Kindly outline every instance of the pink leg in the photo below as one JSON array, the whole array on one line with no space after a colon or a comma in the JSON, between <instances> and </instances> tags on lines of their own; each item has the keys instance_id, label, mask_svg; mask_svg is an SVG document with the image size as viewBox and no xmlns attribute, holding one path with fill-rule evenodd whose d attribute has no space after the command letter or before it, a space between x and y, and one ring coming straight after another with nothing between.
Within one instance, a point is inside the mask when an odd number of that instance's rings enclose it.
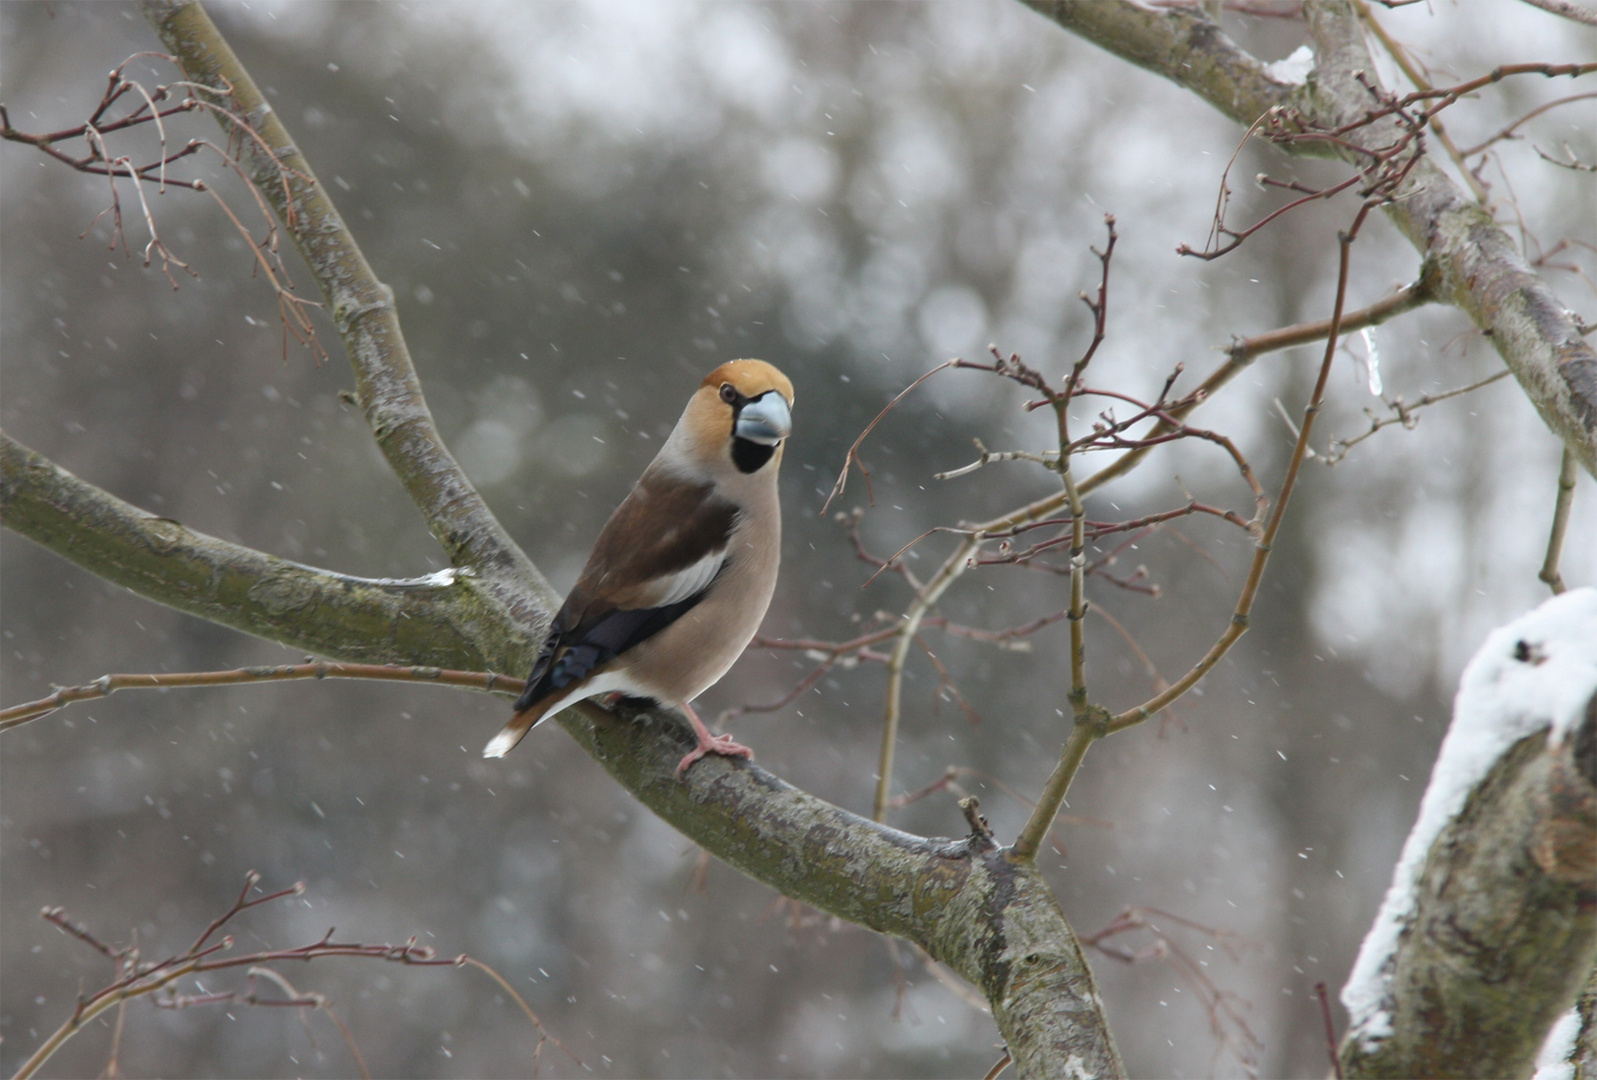
<instances>
[{"instance_id":1,"label":"pink leg","mask_svg":"<svg viewBox=\"0 0 1597 1080\"><path fill-rule=\"evenodd\" d=\"M678 778L694 763L709 753L730 757L752 758L753 750L737 743L728 735L715 736L710 733L690 704L681 702L681 708L692 724L699 744L681 759L676 771Z\"/></svg>"}]
</instances>

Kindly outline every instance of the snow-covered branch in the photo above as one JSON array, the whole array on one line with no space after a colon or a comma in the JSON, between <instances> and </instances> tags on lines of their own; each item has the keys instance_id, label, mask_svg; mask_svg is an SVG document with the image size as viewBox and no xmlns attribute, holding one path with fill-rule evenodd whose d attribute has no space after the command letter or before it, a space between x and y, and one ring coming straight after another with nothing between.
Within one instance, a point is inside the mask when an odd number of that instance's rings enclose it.
<instances>
[{"instance_id":1,"label":"snow-covered branch","mask_svg":"<svg viewBox=\"0 0 1597 1080\"><path fill-rule=\"evenodd\" d=\"M1597 901L1597 588L1564 592L1490 635L1463 674L1450 727L1388 893L1342 995L1352 1020L1340 1052L1346 1076L1529 1076L1548 1031L1574 1004L1597 959L1597 923L1590 914Z\"/></svg>"}]
</instances>

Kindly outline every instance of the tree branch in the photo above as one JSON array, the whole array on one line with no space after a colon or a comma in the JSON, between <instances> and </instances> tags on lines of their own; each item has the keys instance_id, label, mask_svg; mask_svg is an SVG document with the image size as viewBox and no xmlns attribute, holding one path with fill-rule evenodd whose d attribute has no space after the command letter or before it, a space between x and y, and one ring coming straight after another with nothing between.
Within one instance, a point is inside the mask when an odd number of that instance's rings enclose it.
<instances>
[{"instance_id":1,"label":"tree branch","mask_svg":"<svg viewBox=\"0 0 1597 1080\"><path fill-rule=\"evenodd\" d=\"M144 0L143 11L168 50L178 58L188 78L232 99L258 138L242 137L237 125L219 110L213 111L229 137L238 137L241 163L278 217L319 283L354 370L357 395L380 448L454 566L470 566L483 577L484 592L505 607L511 622L528 627L545 625L559 599L501 526L439 437L404 341L391 288L378 280L323 186L273 110L197 0Z\"/></svg>"},{"instance_id":2,"label":"tree branch","mask_svg":"<svg viewBox=\"0 0 1597 1080\"><path fill-rule=\"evenodd\" d=\"M1546 554L1538 578L1548 585L1555 595L1564 592L1566 588L1559 566L1577 479L1575 459L1566 447L1562 458L1555 501L1555 509Z\"/></svg>"},{"instance_id":3,"label":"tree branch","mask_svg":"<svg viewBox=\"0 0 1597 1080\"><path fill-rule=\"evenodd\" d=\"M79 686L58 686L50 695L38 700L0 709L0 732L42 718L70 704L104 698L122 689L163 689L207 687L304 680L341 679L430 683L493 692L520 693L524 681L491 673L457 671L433 667L362 664L316 661L293 665L259 666L220 671L107 674Z\"/></svg>"},{"instance_id":4,"label":"tree branch","mask_svg":"<svg viewBox=\"0 0 1597 1080\"><path fill-rule=\"evenodd\" d=\"M1569 447L1586 470L1597 477L1597 353L1582 337L1572 315L1514 247L1509 235L1427 158L1418 164L1385 210L1438 276L1435 296L1459 307L1489 336L1550 429ZM1271 107L1297 109L1318 128L1337 129L1358 124L1375 103L1354 73L1370 80L1374 69L1351 5L1341 0L1304 5L1318 52L1315 73L1301 88L1274 82L1259 61L1237 46L1198 11L1185 9L1150 10L1124 0L1026 0L1029 6L1104 49L1191 90L1233 121L1249 127ZM1321 156L1334 153L1354 162L1388 141L1389 123L1378 122L1352 127L1338 140L1291 141L1279 144L1294 154Z\"/></svg>"},{"instance_id":5,"label":"tree branch","mask_svg":"<svg viewBox=\"0 0 1597 1080\"><path fill-rule=\"evenodd\" d=\"M621 720L588 703L560 714L559 722L616 779L659 816L729 865L797 900L860 925L913 942L982 990L1023 1077L1051 1077L1075 1074L1085 1076L1125 1075L1087 964L1051 890L1037 869L979 833L960 841L921 838L860 817L799 790L749 763L709 757L677 781L676 764L695 741L685 720L660 711L625 712Z\"/></svg>"},{"instance_id":6,"label":"tree branch","mask_svg":"<svg viewBox=\"0 0 1597 1080\"><path fill-rule=\"evenodd\" d=\"M559 714L558 722L627 789L677 830L736 868L788 896L876 931L911 940L984 991L1024 1076L1059 1076L1071 1054L1092 1065L1096 1076L1124 1075L1088 967L1048 885L1034 867L1012 861L1009 852L985 842L928 840L870 822L803 792L752 766L711 757L678 781L675 766L694 738L681 716L656 709L627 714L624 720L587 703ZM191 531L176 522L145 513L86 483L0 433L0 509L6 525L108 580L190 614L329 656L357 661L471 668L503 666L524 647L496 608L480 603L472 577L435 591L369 583L302 566Z\"/></svg>"},{"instance_id":7,"label":"tree branch","mask_svg":"<svg viewBox=\"0 0 1597 1080\"><path fill-rule=\"evenodd\" d=\"M0 520L7 527L102 578L168 607L317 655L359 663L425 664L444 668L510 670L526 648L520 629L505 622L496 605L483 602L477 579L461 577L449 587L423 591L365 580L308 567L194 531L175 521L145 512L86 482L0 431Z\"/></svg>"},{"instance_id":8,"label":"tree branch","mask_svg":"<svg viewBox=\"0 0 1597 1080\"><path fill-rule=\"evenodd\" d=\"M1464 812L1433 845L1417 895L1418 911L1395 956L1390 1039L1367 1042L1351 1032L1340 1052L1348 1076L1526 1076L1553 1021L1573 1004L1597 957L1597 926L1589 916L1593 900L1591 839L1597 828L1597 791L1581 773L1575 750L1581 739L1592 741L1597 709L1589 709L1584 734L1549 747L1546 731L1521 740L1477 789Z\"/></svg>"},{"instance_id":9,"label":"tree branch","mask_svg":"<svg viewBox=\"0 0 1597 1080\"><path fill-rule=\"evenodd\" d=\"M526 660L529 628L549 618L555 599L532 566L506 536L439 440L403 346L391 294L374 276L291 140L215 28L195 3L147 0L145 10L192 80L230 92L260 140L245 139L244 161L321 283L355 370L360 399L386 456L454 563L475 571L437 596L363 584L206 537L126 505L9 440L5 444L5 524L135 592L196 615L343 659L503 669ZM590 703L561 713L557 721L628 790L675 828L741 871L795 899L874 930L909 939L983 990L1022 1076L1124 1075L1086 960L1042 875L981 834L962 841L928 840L875 824L799 791L753 766L712 758L678 780L675 767L692 736L681 716L653 709L617 717Z\"/></svg>"},{"instance_id":10,"label":"tree branch","mask_svg":"<svg viewBox=\"0 0 1597 1080\"><path fill-rule=\"evenodd\" d=\"M1420 161L1386 209L1392 220L1438 274L1437 295L1463 310L1491 340L1548 426L1576 456L1585 469L1597 477L1597 353L1581 335L1572 314L1520 254L1509 235L1481 207L1466 196L1430 158ZM1316 122L1332 127L1353 123L1373 104L1359 78L1372 79L1375 68L1351 5L1338 2L1308 5L1304 9L1318 48ZM1386 126L1378 122L1348 131L1345 138L1356 149L1374 148L1385 138Z\"/></svg>"},{"instance_id":11,"label":"tree branch","mask_svg":"<svg viewBox=\"0 0 1597 1080\"><path fill-rule=\"evenodd\" d=\"M1597 959L1597 924L1590 916L1597 897L1597 661L1591 633L1597 622L1597 589L1568 591L1490 635L1462 677L1452 722L1388 894L1343 995L1353 1017L1339 1056L1349 1077L1470 1076L1530 1077L1539 1048L1556 1020L1574 1004Z\"/></svg>"},{"instance_id":12,"label":"tree branch","mask_svg":"<svg viewBox=\"0 0 1597 1080\"><path fill-rule=\"evenodd\" d=\"M1306 97L1304 89L1274 80L1266 72L1266 66L1237 45L1198 9L1174 7L1156 10L1123 0L1022 0L1029 7L1108 52L1193 91L1237 123L1248 127L1271 108L1299 103Z\"/></svg>"}]
</instances>

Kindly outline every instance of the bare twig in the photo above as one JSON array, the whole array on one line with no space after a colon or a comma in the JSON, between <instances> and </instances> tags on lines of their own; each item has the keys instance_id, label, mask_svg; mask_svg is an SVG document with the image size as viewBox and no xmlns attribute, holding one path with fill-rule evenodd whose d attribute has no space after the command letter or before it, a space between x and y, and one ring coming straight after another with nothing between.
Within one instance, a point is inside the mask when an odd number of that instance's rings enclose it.
<instances>
[{"instance_id":1,"label":"bare twig","mask_svg":"<svg viewBox=\"0 0 1597 1080\"><path fill-rule=\"evenodd\" d=\"M1118 239L1114 214L1106 214L1103 219L1107 234L1107 243L1102 252L1095 248L1089 248L1100 261L1100 282L1094 299L1085 293L1078 294L1093 316L1094 324L1093 335L1087 347L1074 365L1065 383L1064 397L1068 399L1074 395L1085 371L1105 338L1107 326L1110 269L1114 250ZM1060 453L1064 453L1068 440L1062 440Z\"/></svg>"},{"instance_id":2,"label":"bare twig","mask_svg":"<svg viewBox=\"0 0 1597 1080\"><path fill-rule=\"evenodd\" d=\"M462 963L482 971L495 981L516 1003L538 1033L538 1041L533 1052L530 1065L531 1074L537 1076L538 1062L545 1043L551 1043L583 1070L588 1071L581 1059L556 1037L548 1032L537 1015L523 998L500 973L485 963L469 956L463 955L457 959Z\"/></svg>"},{"instance_id":3,"label":"bare twig","mask_svg":"<svg viewBox=\"0 0 1597 1080\"><path fill-rule=\"evenodd\" d=\"M1533 147L1534 152L1543 160L1551 164L1574 171L1583 172L1597 172L1597 163L1580 162L1567 142L1562 146L1566 157L1561 160L1550 155L1538 147Z\"/></svg>"},{"instance_id":4,"label":"bare twig","mask_svg":"<svg viewBox=\"0 0 1597 1080\"><path fill-rule=\"evenodd\" d=\"M873 574L869 580L873 580L884 570L891 570L899 574L913 589L920 589L921 583L901 558L903 550L891 558L884 560L874 555L868 550L860 533L864 512L863 508L857 507L850 513L839 512L834 519L843 524L853 546L857 557L861 561L878 568L877 574Z\"/></svg>"},{"instance_id":5,"label":"bare twig","mask_svg":"<svg viewBox=\"0 0 1597 1080\"><path fill-rule=\"evenodd\" d=\"M1363 22L1392 57L1403 73L1418 90L1426 91L1434 89L1420 72L1403 47L1387 33L1361 0L1355 0L1354 7ZM1485 185L1467 165L1465 159L1468 155L1456 146L1439 117L1431 116L1429 126L1479 203L1486 206L1489 196Z\"/></svg>"},{"instance_id":6,"label":"bare twig","mask_svg":"<svg viewBox=\"0 0 1597 1080\"><path fill-rule=\"evenodd\" d=\"M371 1076L365 1057L352 1033L328 998L320 994L303 995L283 976L272 968L262 967L251 967L247 973L252 979L258 975L275 983L291 998L311 997L316 999L316 1008L326 1014L338 1030L356 1063L363 1080L371 1080ZM299 1016L302 1026L315 1045L305 1010L301 1010ZM119 1016L125 1008L125 1002L118 1006ZM156 1005L162 1002L157 998Z\"/></svg>"},{"instance_id":7,"label":"bare twig","mask_svg":"<svg viewBox=\"0 0 1597 1080\"><path fill-rule=\"evenodd\" d=\"M1213 1033L1223 1046L1230 1047L1251 1076L1256 1056L1263 1044L1253 1032L1237 1006L1235 995L1221 989L1204 969L1205 965L1196 961L1153 920L1169 921L1209 937L1217 948L1233 961L1240 959L1240 947L1249 944L1231 932L1209 927L1156 908L1133 907L1122 910L1104 929L1082 936L1081 940L1107 957L1129 965L1149 960L1165 960L1196 990L1206 1009ZM1109 945L1110 939L1143 930L1153 935L1153 944L1136 950Z\"/></svg>"},{"instance_id":8,"label":"bare twig","mask_svg":"<svg viewBox=\"0 0 1597 1080\"><path fill-rule=\"evenodd\" d=\"M1068 406L1087 367L1104 338L1107 322L1108 286L1113 251L1117 237L1113 215L1103 218L1109 241L1103 251L1093 250L1100 260L1101 272L1096 298L1082 297L1094 316L1094 335L1072 368L1062 391L1054 389L1040 373L1021 362L1018 354L1005 357L992 347L994 363L989 365L954 359L932 370L894 399L894 403L929 376L949 366L988 371L1037 391L1055 412L1058 435L1058 455L1052 467L1060 474L1073 521L1071 625L1072 701L1085 700L1084 655L1081 624L1086 608L1083 592L1085 572L1085 513L1069 463L1071 444L1068 432ZM919 590L901 625L888 664L888 682L873 815L880 822L888 809L894 751L901 712L902 680L908 651L927 612L957 575L946 562L937 575ZM963 565L981 539L979 530L951 557ZM851 448L834 495L840 490L860 442L869 432L869 426Z\"/></svg>"},{"instance_id":9,"label":"bare twig","mask_svg":"<svg viewBox=\"0 0 1597 1080\"><path fill-rule=\"evenodd\" d=\"M153 91L124 76L125 67L138 57L151 57L175 64L178 58L165 54L140 52L112 70L106 91L90 118L78 126L40 136L16 130L0 108L0 138L30 145L81 172L108 177L111 204L90 224L90 228L108 213L112 215L112 246L126 245L117 177L132 179L150 237L142 253L145 267L159 254L162 271L175 290L179 285L171 270L175 266L196 277L196 272L168 248L161 237L142 185L152 182L162 194L169 185L208 193L248 242L261 269L277 293L286 353L289 336L307 348L319 364L326 356L306 311L321 304L294 295L292 281L278 251L277 230L268 205L237 159L245 142L275 170L276 181L287 197L290 178L307 182L309 177L286 166L245 117L209 97L231 98L230 83L219 89L183 79L173 85L193 94L165 111L158 104L172 99L173 86L157 86ZM223 197L202 179L183 179L168 175L173 163L207 149L242 179L267 227L266 239L258 245ZM170 150L165 120L179 113L209 111L223 119L231 131L228 148L204 139L191 139L180 149ZM158 149L154 162L137 167L129 155L112 155L106 143L107 134L132 130L143 125L153 125ZM131 93L143 101L120 117L108 118L110 107ZM75 157L60 146L81 139L87 153ZM291 222L294 214L292 199L285 199Z\"/></svg>"},{"instance_id":10,"label":"bare twig","mask_svg":"<svg viewBox=\"0 0 1597 1080\"><path fill-rule=\"evenodd\" d=\"M1577 77L1597 70L1597 64L1553 64L1539 63L1503 65L1482 76L1443 89L1430 86L1397 43L1388 38L1360 0L1355 7L1419 89L1401 96L1383 91L1362 72L1354 74L1376 104L1348 122L1331 128L1317 127L1300 111L1277 106L1262 115L1246 132L1224 173L1208 240L1201 251L1182 243L1177 252L1212 261L1230 252L1278 218L1313 201L1329 199L1357 185L1362 199L1374 197L1390 200L1425 155L1424 133L1431 129L1458 166L1479 201L1485 202L1487 192L1435 117L1468 94L1508 77L1531 74ZM1296 184L1276 183L1305 193L1242 229L1225 223L1230 191L1228 176L1241 148L1255 133L1279 144L1322 143L1362 162L1348 178L1323 189L1309 189ZM1390 143L1372 148L1350 140L1347 136L1391 117L1398 130Z\"/></svg>"},{"instance_id":11,"label":"bare twig","mask_svg":"<svg viewBox=\"0 0 1597 1080\"><path fill-rule=\"evenodd\" d=\"M1546 556L1538 577L1549 586L1555 595L1565 592L1566 587L1559 568L1562 549L1570 515L1574 490L1576 485L1578 463L1572 451L1566 447L1563 451L1553 518Z\"/></svg>"},{"instance_id":12,"label":"bare twig","mask_svg":"<svg viewBox=\"0 0 1597 1080\"><path fill-rule=\"evenodd\" d=\"M1413 403L1407 403L1400 397L1383 401L1392 412L1391 416L1379 416L1371 409L1364 410L1371 422L1369 429L1349 439L1332 439L1323 455L1310 451L1308 456L1319 459L1328 466L1334 466L1344 459L1353 446L1371 437L1384 427L1398 423L1411 431L1418 423L1418 410L1445 400L1475 391L1509 376L1511 372L1506 368L1482 380L1438 394L1425 394ZM1277 400L1277 410L1282 408ZM1294 435L1298 434L1294 424Z\"/></svg>"},{"instance_id":13,"label":"bare twig","mask_svg":"<svg viewBox=\"0 0 1597 1080\"><path fill-rule=\"evenodd\" d=\"M1115 716L1107 725L1107 732L1117 731L1145 721L1184 693L1210 670L1246 630L1252 605L1261 583L1264 570L1307 451L1314 421L1321 408L1340 332L1340 321L1345 302L1350 266L1352 245L1368 215L1380 203L1376 198L1365 200L1348 231L1339 234L1340 255L1337 291L1325 352L1316 383L1304 412L1303 424L1270 516L1258 541L1247 578L1228 627L1199 661L1170 687L1143 704Z\"/></svg>"},{"instance_id":14,"label":"bare twig","mask_svg":"<svg viewBox=\"0 0 1597 1080\"><path fill-rule=\"evenodd\" d=\"M1165 410L1173 421L1182 420L1259 357L1269 353L1322 340L1332 331L1329 319L1279 329L1236 341L1227 349L1227 359L1179 403ZM1433 268L1427 267L1418 280L1369 306L1348 314L1341 327L1346 332L1377 325L1433 301L1436 278ZM1155 443L1136 447L1082 482L1082 492L1086 494L1129 472L1143 461ZM1161 436L1173 430L1170 423L1162 418L1146 434L1147 439Z\"/></svg>"},{"instance_id":15,"label":"bare twig","mask_svg":"<svg viewBox=\"0 0 1597 1080\"><path fill-rule=\"evenodd\" d=\"M990 463L1017 460L1030 462L1052 468L1054 459L1046 451L1040 454L1023 451L990 451L978 437L972 440L979 453L978 459L970 464L947 472L933 474L933 479L944 480L958 478L976 471Z\"/></svg>"},{"instance_id":16,"label":"bare twig","mask_svg":"<svg viewBox=\"0 0 1597 1080\"><path fill-rule=\"evenodd\" d=\"M117 1007L112 1036L112 1040L107 1062L102 1075L108 1080L114 1080L120 1075L119 1058L122 1034L124 1029L126 1009L126 1002L120 1002ZM364 1080L369 1079L363 1071Z\"/></svg>"},{"instance_id":17,"label":"bare twig","mask_svg":"<svg viewBox=\"0 0 1597 1080\"><path fill-rule=\"evenodd\" d=\"M941 371L960 364L957 359L950 359L925 373L893 398L867 425L851 446L845 458L845 462L831 492L819 512L824 515L831 504L844 490L851 465L857 465L865 478L869 498L870 488L870 471L857 456L859 448L877 424L908 394L925 381ZM870 501L874 504L873 496Z\"/></svg>"},{"instance_id":18,"label":"bare twig","mask_svg":"<svg viewBox=\"0 0 1597 1080\"><path fill-rule=\"evenodd\" d=\"M524 681L492 673L468 672L420 666L409 667L307 660L304 664L255 667L211 672L106 674L90 683L73 687L59 687L45 698L0 710L0 732L43 717L71 703L102 698L121 689L164 689L317 679L357 679L431 683L489 692L518 693Z\"/></svg>"},{"instance_id":19,"label":"bare twig","mask_svg":"<svg viewBox=\"0 0 1597 1080\"><path fill-rule=\"evenodd\" d=\"M1170 685L1145 651L1119 620L1108 613L1101 603L1095 603L1090 610L1093 614L1107 622L1139 659L1143 666L1145 672L1152 682L1155 693L1162 692ZM1173 705L1166 709L1174 714Z\"/></svg>"},{"instance_id":20,"label":"bare twig","mask_svg":"<svg viewBox=\"0 0 1597 1080\"><path fill-rule=\"evenodd\" d=\"M97 992L80 995L71 1016L38 1047L15 1074L16 1080L33 1076L67 1040L108 1009L121 1006L130 999L166 992L168 1008L231 1001L253 1004L319 1008L326 1000L319 995L303 995L284 1000L225 992L186 996L173 993L174 984L188 976L237 968L254 969L274 962L314 960L329 957L357 957L418 966L460 966L468 961L466 957L439 959L430 947L418 945L414 937L402 945L333 942L331 930L319 940L297 948L270 950L239 956L220 955L234 947L231 934L212 944L207 944L215 933L243 912L285 897L302 895L304 883L252 898L261 876L251 870L237 899L185 951L157 962L145 962L134 946L114 948L105 944L83 926L70 920L63 908L46 908L41 914L48 921L102 953L114 962L116 978Z\"/></svg>"},{"instance_id":21,"label":"bare twig","mask_svg":"<svg viewBox=\"0 0 1597 1080\"><path fill-rule=\"evenodd\" d=\"M1588 92L1559 98L1545 103L1529 111L1511 123L1478 144L1460 151L1463 156L1470 157L1483 152L1499 141L1510 138L1517 129L1529 120L1550 110L1571 103L1597 97L1597 92Z\"/></svg>"},{"instance_id":22,"label":"bare twig","mask_svg":"<svg viewBox=\"0 0 1597 1080\"><path fill-rule=\"evenodd\" d=\"M1321 981L1315 984L1315 993L1322 1021L1327 1050L1335 1080L1345 1080L1338 1049L1338 1043L1325 982Z\"/></svg>"}]
</instances>

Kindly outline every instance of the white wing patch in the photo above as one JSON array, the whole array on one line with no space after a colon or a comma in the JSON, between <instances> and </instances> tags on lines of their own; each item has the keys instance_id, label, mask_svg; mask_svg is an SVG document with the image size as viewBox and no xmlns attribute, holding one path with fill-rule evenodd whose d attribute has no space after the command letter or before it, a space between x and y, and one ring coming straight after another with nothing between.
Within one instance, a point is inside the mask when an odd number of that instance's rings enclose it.
<instances>
[{"instance_id":1,"label":"white wing patch","mask_svg":"<svg viewBox=\"0 0 1597 1080\"><path fill-rule=\"evenodd\" d=\"M645 591L648 597L646 606L663 607L688 599L706 588L719 572L726 559L726 551L722 549L708 554L696 562L674 573L655 579Z\"/></svg>"}]
</instances>

